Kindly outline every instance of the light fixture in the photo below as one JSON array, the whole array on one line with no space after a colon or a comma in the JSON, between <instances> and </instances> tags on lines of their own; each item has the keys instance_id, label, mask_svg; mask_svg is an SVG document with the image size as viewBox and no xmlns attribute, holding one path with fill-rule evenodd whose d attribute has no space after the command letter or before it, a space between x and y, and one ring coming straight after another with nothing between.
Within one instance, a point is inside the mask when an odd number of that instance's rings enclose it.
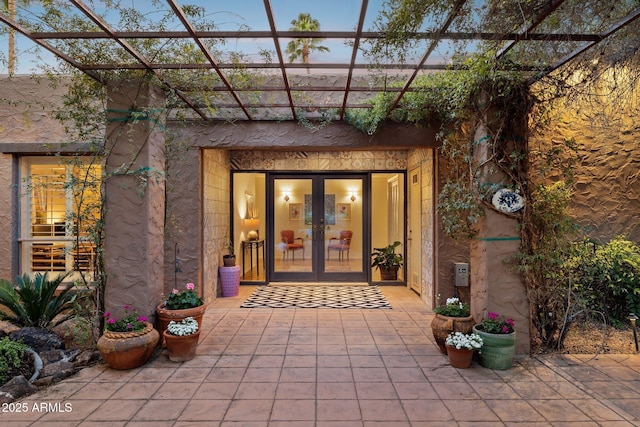
<instances>
[{"instance_id":1,"label":"light fixture","mask_svg":"<svg viewBox=\"0 0 640 427\"><path fill-rule=\"evenodd\" d=\"M287 194L289 193L285 193L284 199L286 203L287 202L291 199L290 198L289 195Z\"/></svg>"},{"instance_id":2,"label":"light fixture","mask_svg":"<svg viewBox=\"0 0 640 427\"><path fill-rule=\"evenodd\" d=\"M636 352L640 351L639 350L639 346L636 327L636 322L638 318L634 313L630 313L629 318L630 321L632 326Z\"/></svg>"},{"instance_id":3,"label":"light fixture","mask_svg":"<svg viewBox=\"0 0 640 427\"><path fill-rule=\"evenodd\" d=\"M353 202L355 202L356 198L356 193L357 192L353 191L349 193L351 194L350 199Z\"/></svg>"}]
</instances>

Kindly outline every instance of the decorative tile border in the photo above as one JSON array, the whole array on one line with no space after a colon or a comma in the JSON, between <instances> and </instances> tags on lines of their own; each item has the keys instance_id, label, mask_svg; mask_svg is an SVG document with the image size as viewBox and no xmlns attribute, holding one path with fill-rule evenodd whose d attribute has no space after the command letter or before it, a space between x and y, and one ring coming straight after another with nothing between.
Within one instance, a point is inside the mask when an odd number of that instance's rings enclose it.
<instances>
[{"instance_id":1,"label":"decorative tile border","mask_svg":"<svg viewBox=\"0 0 640 427\"><path fill-rule=\"evenodd\" d=\"M262 170L267 171L305 171L312 170L316 171L345 170L370 171L374 170L406 170L408 163L409 151L336 151L330 152L274 151L246 150L244 151L231 151L231 169L238 171Z\"/></svg>"}]
</instances>

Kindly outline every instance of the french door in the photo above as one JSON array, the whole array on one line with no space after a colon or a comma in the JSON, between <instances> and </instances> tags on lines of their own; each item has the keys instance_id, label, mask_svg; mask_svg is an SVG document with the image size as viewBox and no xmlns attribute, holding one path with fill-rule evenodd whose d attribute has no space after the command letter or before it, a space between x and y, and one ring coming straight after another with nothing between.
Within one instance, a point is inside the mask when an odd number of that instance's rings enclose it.
<instances>
[{"instance_id":1,"label":"french door","mask_svg":"<svg viewBox=\"0 0 640 427\"><path fill-rule=\"evenodd\" d=\"M369 228L368 182L366 174L274 174L269 176L268 187L267 208L270 212L269 237L269 276L271 281L338 282L367 282L369 278L369 251L370 241L367 232Z\"/></svg>"}]
</instances>

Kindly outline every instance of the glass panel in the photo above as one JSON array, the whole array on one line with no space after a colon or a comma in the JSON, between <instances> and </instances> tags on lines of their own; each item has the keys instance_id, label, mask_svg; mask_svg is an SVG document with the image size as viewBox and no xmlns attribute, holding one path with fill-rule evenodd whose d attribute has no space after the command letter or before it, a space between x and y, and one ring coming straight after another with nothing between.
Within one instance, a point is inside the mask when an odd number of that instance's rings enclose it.
<instances>
[{"instance_id":1,"label":"glass panel","mask_svg":"<svg viewBox=\"0 0 640 427\"><path fill-rule=\"evenodd\" d=\"M324 245L326 257L325 266L325 272L363 272L363 237L362 192L363 184L362 179L325 179L325 226Z\"/></svg>"},{"instance_id":2,"label":"glass panel","mask_svg":"<svg viewBox=\"0 0 640 427\"><path fill-rule=\"evenodd\" d=\"M404 209L404 175L400 173L372 173L371 192L372 196L371 203L371 248L383 248L397 241L403 243L396 248L395 252L404 256L405 252L404 243L404 220L405 216ZM374 268L372 272L372 281L376 282L382 280L380 269ZM397 280L404 281L404 267L398 271Z\"/></svg>"},{"instance_id":3,"label":"glass panel","mask_svg":"<svg viewBox=\"0 0 640 427\"><path fill-rule=\"evenodd\" d=\"M266 202L266 175L262 173L235 173L233 179L234 195L233 199L234 213L234 232L233 241L238 243L234 248L237 255L237 263L242 267L241 281L249 281L264 282L266 278L266 259L265 244L266 238L265 208Z\"/></svg>"},{"instance_id":4,"label":"glass panel","mask_svg":"<svg viewBox=\"0 0 640 427\"><path fill-rule=\"evenodd\" d=\"M312 236L313 206L312 187L313 181L309 179L274 179L274 213L273 217L274 225L274 272L311 272L313 255Z\"/></svg>"}]
</instances>

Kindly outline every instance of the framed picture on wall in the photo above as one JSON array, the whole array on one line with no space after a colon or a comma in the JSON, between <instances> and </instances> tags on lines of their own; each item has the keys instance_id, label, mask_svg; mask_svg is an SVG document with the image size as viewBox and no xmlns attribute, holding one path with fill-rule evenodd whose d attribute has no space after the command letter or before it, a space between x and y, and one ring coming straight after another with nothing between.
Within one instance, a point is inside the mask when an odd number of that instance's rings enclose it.
<instances>
[{"instance_id":1,"label":"framed picture on wall","mask_svg":"<svg viewBox=\"0 0 640 427\"><path fill-rule=\"evenodd\" d=\"M302 218L302 203L290 203L289 206L289 220L301 220Z\"/></svg>"},{"instance_id":2,"label":"framed picture on wall","mask_svg":"<svg viewBox=\"0 0 640 427\"><path fill-rule=\"evenodd\" d=\"M349 203L337 203L336 214L338 220L351 220L351 204Z\"/></svg>"}]
</instances>

